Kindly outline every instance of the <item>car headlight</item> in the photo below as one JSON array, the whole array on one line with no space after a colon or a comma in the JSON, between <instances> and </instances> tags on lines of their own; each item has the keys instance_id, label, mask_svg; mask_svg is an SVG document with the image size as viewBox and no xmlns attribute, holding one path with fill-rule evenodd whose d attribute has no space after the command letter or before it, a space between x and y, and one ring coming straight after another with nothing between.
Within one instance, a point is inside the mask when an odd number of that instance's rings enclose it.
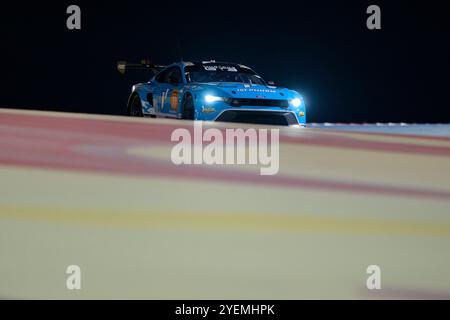
<instances>
[{"instance_id":1,"label":"car headlight","mask_svg":"<svg viewBox=\"0 0 450 320\"><path fill-rule=\"evenodd\" d=\"M206 102L209 103L210 103L223 100L223 98L221 97L209 95L207 95L204 97Z\"/></svg>"},{"instance_id":2,"label":"car headlight","mask_svg":"<svg viewBox=\"0 0 450 320\"><path fill-rule=\"evenodd\" d=\"M295 107L299 107L302 103L301 99L299 98L295 98L290 101L293 106Z\"/></svg>"}]
</instances>

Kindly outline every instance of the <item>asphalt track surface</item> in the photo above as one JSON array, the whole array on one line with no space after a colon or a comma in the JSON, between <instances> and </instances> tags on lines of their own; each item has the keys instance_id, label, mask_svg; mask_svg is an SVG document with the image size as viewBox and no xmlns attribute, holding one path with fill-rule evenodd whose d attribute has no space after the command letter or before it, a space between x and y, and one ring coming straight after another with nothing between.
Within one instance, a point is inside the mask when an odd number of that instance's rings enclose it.
<instances>
[{"instance_id":1,"label":"asphalt track surface","mask_svg":"<svg viewBox=\"0 0 450 320\"><path fill-rule=\"evenodd\" d=\"M184 121L38 112L0 109L0 298L36 298L241 299L363 298L450 299L450 140L447 127L440 128L443 134L426 135L408 131L389 133L383 129L373 130L315 125L308 128L281 128L280 133L280 172L273 176L261 176L255 166L176 166L170 161L171 135L174 129L182 127L192 130L192 123ZM66 289L66 267L79 264L82 271L82 290ZM368 290L366 269L370 264L381 267L381 290ZM207 124L208 128L246 127L241 125Z\"/></svg>"}]
</instances>

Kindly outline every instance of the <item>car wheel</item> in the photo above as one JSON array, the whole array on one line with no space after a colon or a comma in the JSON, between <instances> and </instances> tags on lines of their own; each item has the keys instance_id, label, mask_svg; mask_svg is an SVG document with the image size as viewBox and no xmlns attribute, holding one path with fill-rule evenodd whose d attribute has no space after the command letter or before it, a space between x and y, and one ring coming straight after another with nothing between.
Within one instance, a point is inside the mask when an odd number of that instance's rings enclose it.
<instances>
[{"instance_id":1,"label":"car wheel","mask_svg":"<svg viewBox=\"0 0 450 320\"><path fill-rule=\"evenodd\" d=\"M182 111L182 119L190 120L194 120L194 102L192 96L188 94L185 97L183 100Z\"/></svg>"},{"instance_id":2,"label":"car wheel","mask_svg":"<svg viewBox=\"0 0 450 320\"><path fill-rule=\"evenodd\" d=\"M143 117L143 114L141 101L138 95L134 95L130 104L129 111L129 116L134 117Z\"/></svg>"}]
</instances>

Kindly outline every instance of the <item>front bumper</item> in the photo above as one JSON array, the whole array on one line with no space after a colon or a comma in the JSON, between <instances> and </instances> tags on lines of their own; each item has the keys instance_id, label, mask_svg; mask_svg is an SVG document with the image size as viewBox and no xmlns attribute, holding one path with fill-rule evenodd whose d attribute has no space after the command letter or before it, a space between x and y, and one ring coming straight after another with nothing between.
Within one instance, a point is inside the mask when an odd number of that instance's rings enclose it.
<instances>
[{"instance_id":1,"label":"front bumper","mask_svg":"<svg viewBox=\"0 0 450 320\"><path fill-rule=\"evenodd\" d=\"M201 106L196 108L195 117L197 120L212 121L239 122L262 124L287 125L305 125L306 122L305 107L301 106L300 108L288 107L289 108L275 107L247 106L234 107L222 102L216 102L206 105L202 104Z\"/></svg>"},{"instance_id":2,"label":"front bumper","mask_svg":"<svg viewBox=\"0 0 450 320\"><path fill-rule=\"evenodd\" d=\"M257 110L245 109L227 109L229 110L224 110L213 120L223 122L246 123L251 124L276 125L281 126L289 126L300 125L294 113L290 111Z\"/></svg>"}]
</instances>

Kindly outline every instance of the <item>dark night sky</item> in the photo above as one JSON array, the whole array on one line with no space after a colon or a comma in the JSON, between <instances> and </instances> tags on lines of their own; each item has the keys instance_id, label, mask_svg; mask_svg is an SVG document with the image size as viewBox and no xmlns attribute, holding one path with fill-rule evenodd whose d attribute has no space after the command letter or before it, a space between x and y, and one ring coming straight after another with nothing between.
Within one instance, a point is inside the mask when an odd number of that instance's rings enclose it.
<instances>
[{"instance_id":1,"label":"dark night sky","mask_svg":"<svg viewBox=\"0 0 450 320\"><path fill-rule=\"evenodd\" d=\"M450 66L450 18L444 1L322 1L214 1L204 2L134 1L61 1L43 1L2 3L0 36L2 44L0 106L39 109L115 114L123 114L128 93L133 82L148 81L147 74L135 74L123 77L116 70L116 60L138 61L142 58L148 58L157 63L166 64L180 59L182 54L185 60L213 59L245 63L253 68L265 78L299 91L305 96L308 110L308 122L389 122L450 122ZM79 4L82 11L82 31L69 31L66 27L66 9L69 4ZM378 4L382 11L382 31L369 31L366 27L366 7L371 4Z\"/></svg>"}]
</instances>

